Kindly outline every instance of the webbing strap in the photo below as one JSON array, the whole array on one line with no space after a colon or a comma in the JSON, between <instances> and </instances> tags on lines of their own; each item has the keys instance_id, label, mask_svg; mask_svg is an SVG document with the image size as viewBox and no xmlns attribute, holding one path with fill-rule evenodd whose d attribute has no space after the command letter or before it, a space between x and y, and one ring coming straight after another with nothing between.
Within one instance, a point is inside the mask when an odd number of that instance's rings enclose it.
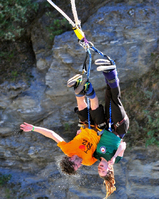
<instances>
[{"instance_id":1,"label":"webbing strap","mask_svg":"<svg viewBox=\"0 0 159 199\"><path fill-rule=\"evenodd\" d=\"M89 48L87 48L86 55L83 66L83 72L86 73L87 73L87 80L89 81L90 72L92 59L90 49L93 49L95 52L108 59L111 63L112 64L114 64L114 61L110 59L107 55L104 54L92 45L91 46L89 50ZM87 96L87 100L88 116L88 128L90 128L90 115L89 111L90 107L90 102L88 97ZM109 126L108 130L111 132L112 132L111 123L111 102L110 100L109 113ZM87 71L86 63L88 56L89 54L89 64L88 69Z\"/></svg>"},{"instance_id":2,"label":"webbing strap","mask_svg":"<svg viewBox=\"0 0 159 199\"><path fill-rule=\"evenodd\" d=\"M116 65L115 64L114 60L113 60L105 54L104 54L92 45L91 44L91 49L92 49L97 53L106 58L110 61L112 65Z\"/></svg>"},{"instance_id":3,"label":"webbing strap","mask_svg":"<svg viewBox=\"0 0 159 199\"><path fill-rule=\"evenodd\" d=\"M117 128L123 124L126 120L128 116L126 114L125 116L121 121L116 123L115 125L114 123L115 132Z\"/></svg>"},{"instance_id":4,"label":"webbing strap","mask_svg":"<svg viewBox=\"0 0 159 199\"><path fill-rule=\"evenodd\" d=\"M87 51L89 55L89 62L87 74L87 79L89 80L90 73L92 61L92 58L91 53L89 49L87 49Z\"/></svg>"},{"instance_id":5,"label":"webbing strap","mask_svg":"<svg viewBox=\"0 0 159 199\"><path fill-rule=\"evenodd\" d=\"M89 54L89 63L87 73L87 79L89 82L90 71L91 67L92 59L91 53L89 49L87 49L87 57ZM87 102L88 116L88 128L90 129L91 128L90 123L90 111L89 113L90 106L90 102L88 96L87 98Z\"/></svg>"},{"instance_id":6,"label":"webbing strap","mask_svg":"<svg viewBox=\"0 0 159 199\"><path fill-rule=\"evenodd\" d=\"M112 131L111 124L112 126L111 117L111 102L110 100L109 113L109 127L108 129L111 133Z\"/></svg>"},{"instance_id":7,"label":"webbing strap","mask_svg":"<svg viewBox=\"0 0 159 199\"><path fill-rule=\"evenodd\" d=\"M97 53L106 58L112 63L110 64L115 64L113 60L108 57L108 56L104 54L92 45L91 48L92 49ZM112 126L111 117L111 102L110 100L109 111L109 127L108 129L111 133L112 131L111 124Z\"/></svg>"},{"instance_id":8,"label":"webbing strap","mask_svg":"<svg viewBox=\"0 0 159 199\"><path fill-rule=\"evenodd\" d=\"M107 55L103 54L103 53L93 46L90 47L97 53L104 57L106 57L110 62L110 59Z\"/></svg>"}]
</instances>

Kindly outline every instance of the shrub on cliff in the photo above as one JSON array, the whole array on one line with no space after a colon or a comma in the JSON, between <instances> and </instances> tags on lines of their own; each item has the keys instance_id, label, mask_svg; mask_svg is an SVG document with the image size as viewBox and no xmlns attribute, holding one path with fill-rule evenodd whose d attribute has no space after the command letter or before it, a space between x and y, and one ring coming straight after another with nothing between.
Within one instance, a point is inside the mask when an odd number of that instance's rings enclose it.
<instances>
[{"instance_id":1,"label":"shrub on cliff","mask_svg":"<svg viewBox=\"0 0 159 199\"><path fill-rule=\"evenodd\" d=\"M15 39L21 36L24 31L24 27L28 22L34 16L37 11L38 7L38 4L29 0L1 0L0 5L0 40L3 41L15 41Z\"/></svg>"}]
</instances>

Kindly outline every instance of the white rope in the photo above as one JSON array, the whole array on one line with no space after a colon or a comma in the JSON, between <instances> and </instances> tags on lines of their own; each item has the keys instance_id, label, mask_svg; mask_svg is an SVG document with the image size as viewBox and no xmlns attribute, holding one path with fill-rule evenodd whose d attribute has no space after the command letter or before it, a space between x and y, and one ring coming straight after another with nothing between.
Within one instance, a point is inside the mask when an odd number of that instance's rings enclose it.
<instances>
[{"instance_id":1,"label":"white rope","mask_svg":"<svg viewBox=\"0 0 159 199\"><path fill-rule=\"evenodd\" d=\"M76 26L74 22L66 15L63 11L50 0L47 0L52 6L66 18L72 26L73 27L75 27Z\"/></svg>"},{"instance_id":2,"label":"white rope","mask_svg":"<svg viewBox=\"0 0 159 199\"><path fill-rule=\"evenodd\" d=\"M74 19L76 26L79 26L80 28L81 23L79 19L78 18L77 12L75 4L75 0L71 0L72 14L73 12Z\"/></svg>"}]
</instances>

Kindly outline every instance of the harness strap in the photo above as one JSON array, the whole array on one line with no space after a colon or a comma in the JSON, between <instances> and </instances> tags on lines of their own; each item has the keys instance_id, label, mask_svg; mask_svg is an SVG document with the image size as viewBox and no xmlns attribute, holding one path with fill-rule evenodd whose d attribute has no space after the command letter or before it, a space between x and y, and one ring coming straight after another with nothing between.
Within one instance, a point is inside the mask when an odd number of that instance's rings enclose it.
<instances>
[{"instance_id":1,"label":"harness strap","mask_svg":"<svg viewBox=\"0 0 159 199\"><path fill-rule=\"evenodd\" d=\"M102 135L104 131L104 129L100 129L98 124L98 126L96 125L91 125L89 126L99 134L97 135ZM88 124L84 122L81 122L77 125L80 127L85 128L83 129L88 128L89 128ZM104 122L103 124L105 124ZM102 124L101 123L101 125L102 125Z\"/></svg>"},{"instance_id":2,"label":"harness strap","mask_svg":"<svg viewBox=\"0 0 159 199\"><path fill-rule=\"evenodd\" d=\"M116 129L124 123L128 117L126 114L125 116L121 121L116 123L115 125L114 123L115 132L116 130Z\"/></svg>"},{"instance_id":3,"label":"harness strap","mask_svg":"<svg viewBox=\"0 0 159 199\"><path fill-rule=\"evenodd\" d=\"M111 102L110 100L109 111L109 118L110 116L109 121L109 126L108 131L112 132L111 124L112 126L111 116L112 112L111 111Z\"/></svg>"},{"instance_id":4,"label":"harness strap","mask_svg":"<svg viewBox=\"0 0 159 199\"><path fill-rule=\"evenodd\" d=\"M89 61L87 73L87 81L89 81L90 72L92 59L91 53L89 49L87 49L87 50L89 57ZM90 102L88 97L86 97L87 101L87 105L88 115L88 128L90 129L91 128L90 123L91 123L90 120L90 111L89 113L90 106Z\"/></svg>"}]
</instances>

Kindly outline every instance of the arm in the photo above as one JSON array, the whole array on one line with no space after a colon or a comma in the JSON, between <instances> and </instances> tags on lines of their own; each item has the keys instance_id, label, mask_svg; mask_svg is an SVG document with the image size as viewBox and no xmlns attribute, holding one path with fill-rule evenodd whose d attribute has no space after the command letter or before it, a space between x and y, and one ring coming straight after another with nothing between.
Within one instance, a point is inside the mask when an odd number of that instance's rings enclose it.
<instances>
[{"instance_id":1,"label":"arm","mask_svg":"<svg viewBox=\"0 0 159 199\"><path fill-rule=\"evenodd\" d=\"M33 131L37 132L47 137L52 139L56 142L58 143L63 141L65 140L53 131L45 128L34 126L31 124L30 124L23 122L25 123L20 125L20 129L26 132L32 131L32 129L34 129Z\"/></svg>"},{"instance_id":2,"label":"arm","mask_svg":"<svg viewBox=\"0 0 159 199\"><path fill-rule=\"evenodd\" d=\"M125 149L126 149L126 142L121 142L121 143L118 148L114 156L116 158L118 156L123 157Z\"/></svg>"},{"instance_id":3,"label":"arm","mask_svg":"<svg viewBox=\"0 0 159 199\"><path fill-rule=\"evenodd\" d=\"M115 162L116 157L118 156L123 157L125 149L126 149L126 142L121 142L116 152L109 162L109 163L113 165Z\"/></svg>"}]
</instances>

